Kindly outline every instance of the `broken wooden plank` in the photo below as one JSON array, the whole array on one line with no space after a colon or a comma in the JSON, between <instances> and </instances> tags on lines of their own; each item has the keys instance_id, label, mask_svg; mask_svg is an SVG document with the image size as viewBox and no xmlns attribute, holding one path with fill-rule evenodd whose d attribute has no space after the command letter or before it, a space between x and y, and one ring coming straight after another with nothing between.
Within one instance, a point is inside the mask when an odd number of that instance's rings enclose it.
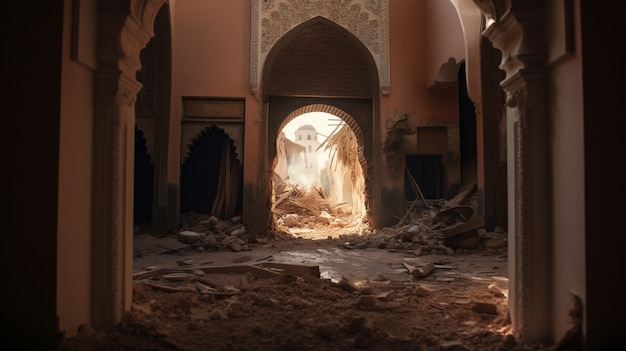
<instances>
[{"instance_id":1,"label":"broken wooden plank","mask_svg":"<svg viewBox=\"0 0 626 351\"><path fill-rule=\"evenodd\" d=\"M254 266L260 266L265 268L276 269L281 271L281 273L291 274L303 277L304 276L311 276L319 278L320 276L320 271L319 266L315 265L303 265L283 263L271 262L261 262L263 263L258 263Z\"/></svg>"},{"instance_id":2,"label":"broken wooden plank","mask_svg":"<svg viewBox=\"0 0 626 351\"><path fill-rule=\"evenodd\" d=\"M462 234L484 227L484 218L481 217L477 219L448 228L443 229L442 232L444 238L450 238Z\"/></svg>"},{"instance_id":3,"label":"broken wooden plank","mask_svg":"<svg viewBox=\"0 0 626 351\"><path fill-rule=\"evenodd\" d=\"M277 277L281 274L255 265L228 265L226 266L199 266L191 268L184 268L171 271L174 272L186 272L196 270L200 270L207 274L227 274L231 273L240 274L250 273L254 275L258 278L263 278L261 279Z\"/></svg>"},{"instance_id":4,"label":"broken wooden plank","mask_svg":"<svg viewBox=\"0 0 626 351\"><path fill-rule=\"evenodd\" d=\"M418 268L414 266L407 263L402 263L403 266L408 270L409 274L412 274L415 269L417 269Z\"/></svg>"},{"instance_id":5,"label":"broken wooden plank","mask_svg":"<svg viewBox=\"0 0 626 351\"><path fill-rule=\"evenodd\" d=\"M160 239L159 239L155 246L165 249L169 251L178 251L183 249L189 246L189 245L181 242L177 239L172 237L168 237Z\"/></svg>"},{"instance_id":6,"label":"broken wooden plank","mask_svg":"<svg viewBox=\"0 0 626 351\"><path fill-rule=\"evenodd\" d=\"M143 284L166 291L173 292L197 292L197 289L193 286L189 286L185 285L181 286L172 286L161 284L156 283L148 281L144 281Z\"/></svg>"},{"instance_id":7,"label":"broken wooden plank","mask_svg":"<svg viewBox=\"0 0 626 351\"><path fill-rule=\"evenodd\" d=\"M156 276L159 276L170 272L169 269L165 268L157 268L159 269L148 270L135 273L132 275L133 280L137 280L149 278Z\"/></svg>"}]
</instances>

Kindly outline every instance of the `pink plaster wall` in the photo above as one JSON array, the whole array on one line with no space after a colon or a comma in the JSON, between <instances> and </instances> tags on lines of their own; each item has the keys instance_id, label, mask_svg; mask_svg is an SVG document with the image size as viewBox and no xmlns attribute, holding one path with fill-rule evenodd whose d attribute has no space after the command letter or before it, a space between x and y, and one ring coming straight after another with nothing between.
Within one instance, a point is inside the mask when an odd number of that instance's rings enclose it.
<instances>
[{"instance_id":1,"label":"pink plaster wall","mask_svg":"<svg viewBox=\"0 0 626 351\"><path fill-rule=\"evenodd\" d=\"M92 146L93 112L93 77L92 70L70 59L71 17L71 0L65 0L62 83L59 158L58 223L57 244L57 310L60 330L66 332L66 337L75 335L79 324L88 322L90 318L90 294L91 244L90 238L91 228Z\"/></svg>"},{"instance_id":2,"label":"pink plaster wall","mask_svg":"<svg viewBox=\"0 0 626 351\"><path fill-rule=\"evenodd\" d=\"M182 110L181 102L183 96L242 97L246 97L246 113L244 182L256 179L256 157L255 153L258 149L258 104L249 87L250 29L251 6L249 1L215 0L185 0L176 2L172 10L173 39L172 108L172 135L175 146L170 149L170 157L177 159L180 145L180 118ZM178 170L170 168L170 179L176 179Z\"/></svg>"},{"instance_id":3,"label":"pink plaster wall","mask_svg":"<svg viewBox=\"0 0 626 351\"><path fill-rule=\"evenodd\" d=\"M453 5L450 1L433 0L425 0L425 9L427 15L425 19L428 30L427 45L427 55L428 59L426 63L427 75L427 83L432 84L435 80L440 67L450 58L454 58L457 63L461 61L465 58L465 47L462 29L457 13Z\"/></svg>"},{"instance_id":4,"label":"pink plaster wall","mask_svg":"<svg viewBox=\"0 0 626 351\"><path fill-rule=\"evenodd\" d=\"M559 340L571 326L568 315L571 304L568 293L575 293L584 300L586 295L585 262L585 203L584 190L585 186L584 173L584 131L582 79L582 56L576 53L552 64L550 78L550 106L552 118L552 181L554 249L554 297L554 339ZM580 49L580 26L576 25L576 47ZM575 23L580 24L579 13L576 13ZM577 0L574 8L578 11L579 5ZM558 38L565 33L555 33Z\"/></svg>"},{"instance_id":5,"label":"pink plaster wall","mask_svg":"<svg viewBox=\"0 0 626 351\"><path fill-rule=\"evenodd\" d=\"M181 96L203 96L246 97L245 157L244 164L244 184L255 183L258 178L260 121L260 104L249 88L250 44L250 3L246 1L218 0L186 0L177 2L172 10L173 20L172 134L174 147L170 148L170 157L177 160L180 130ZM390 94L380 98L380 135L384 138L387 117L397 112L413 115L415 123L458 123L458 100L456 91L434 92L428 90L441 65L450 57L460 60L464 51L462 35L458 18L451 4L438 1L390 1L390 8ZM169 176L173 180L178 177L178 170L171 168ZM440 16L442 22L427 19L433 16ZM413 148L415 144L411 138L408 147ZM435 39L428 39L431 33L436 33ZM432 24L436 28L427 28ZM374 142L382 144L383 140ZM443 20L453 22L447 24Z\"/></svg>"},{"instance_id":6,"label":"pink plaster wall","mask_svg":"<svg viewBox=\"0 0 626 351\"><path fill-rule=\"evenodd\" d=\"M458 60L463 58L464 46L460 24L453 6L447 2L418 1L390 1L390 60L391 84L390 95L381 99L381 121L383 129L386 115L395 112L414 114L416 123L458 123L458 103L456 91L433 92L428 90L434 81L441 65L451 56ZM439 16L442 21L433 23L432 16Z\"/></svg>"}]
</instances>

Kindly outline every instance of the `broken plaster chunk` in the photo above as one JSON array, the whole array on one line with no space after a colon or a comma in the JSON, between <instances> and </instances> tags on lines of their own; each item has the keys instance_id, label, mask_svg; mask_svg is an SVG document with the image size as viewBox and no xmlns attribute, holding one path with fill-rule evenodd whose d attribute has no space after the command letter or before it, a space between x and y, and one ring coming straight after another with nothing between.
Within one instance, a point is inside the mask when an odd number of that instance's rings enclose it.
<instances>
[{"instance_id":1,"label":"broken plaster chunk","mask_svg":"<svg viewBox=\"0 0 626 351\"><path fill-rule=\"evenodd\" d=\"M421 278L425 277L431 273L434 269L434 265L433 262L429 262L422 267L418 267L411 272L414 278Z\"/></svg>"},{"instance_id":2,"label":"broken plaster chunk","mask_svg":"<svg viewBox=\"0 0 626 351\"><path fill-rule=\"evenodd\" d=\"M179 241L189 245L197 243L203 236L203 234L191 231L183 231L179 233L178 238Z\"/></svg>"},{"instance_id":3,"label":"broken plaster chunk","mask_svg":"<svg viewBox=\"0 0 626 351\"><path fill-rule=\"evenodd\" d=\"M171 273L167 274L161 276L168 281L177 282L181 282L189 280L189 279L194 276L192 274L182 273Z\"/></svg>"},{"instance_id":4,"label":"broken plaster chunk","mask_svg":"<svg viewBox=\"0 0 626 351\"><path fill-rule=\"evenodd\" d=\"M285 215L284 215L282 219L283 219L285 225L290 228L299 226L300 225L300 221L298 215L296 214L287 214Z\"/></svg>"},{"instance_id":5,"label":"broken plaster chunk","mask_svg":"<svg viewBox=\"0 0 626 351\"><path fill-rule=\"evenodd\" d=\"M239 284L238 289L242 291L246 291L250 289L250 285L246 277L245 276L241 276L239 282Z\"/></svg>"},{"instance_id":6,"label":"broken plaster chunk","mask_svg":"<svg viewBox=\"0 0 626 351\"><path fill-rule=\"evenodd\" d=\"M376 305L377 301L377 300L376 296L370 295L361 295L357 301L357 305L363 307L372 307Z\"/></svg>"},{"instance_id":7,"label":"broken plaster chunk","mask_svg":"<svg viewBox=\"0 0 626 351\"><path fill-rule=\"evenodd\" d=\"M243 246L238 243L234 242L230 244L230 246L231 250L235 252L239 252L243 250Z\"/></svg>"},{"instance_id":8,"label":"broken plaster chunk","mask_svg":"<svg viewBox=\"0 0 626 351\"><path fill-rule=\"evenodd\" d=\"M333 218L328 212L324 211L322 211L320 215L317 218L320 222L329 223L331 222Z\"/></svg>"},{"instance_id":9,"label":"broken plaster chunk","mask_svg":"<svg viewBox=\"0 0 626 351\"><path fill-rule=\"evenodd\" d=\"M204 225L207 229L211 230L211 229L215 228L219 221L219 220L217 217L211 216L209 218L198 223Z\"/></svg>"},{"instance_id":10,"label":"broken plaster chunk","mask_svg":"<svg viewBox=\"0 0 626 351\"><path fill-rule=\"evenodd\" d=\"M499 297L503 297L504 295L504 294L500 288L494 283L493 283L488 286L489 293L490 292L496 296Z\"/></svg>"},{"instance_id":11,"label":"broken plaster chunk","mask_svg":"<svg viewBox=\"0 0 626 351\"><path fill-rule=\"evenodd\" d=\"M497 306L496 305L491 303L475 302L472 307L472 310L476 312L481 313L496 315L498 314Z\"/></svg>"},{"instance_id":12,"label":"broken plaster chunk","mask_svg":"<svg viewBox=\"0 0 626 351\"><path fill-rule=\"evenodd\" d=\"M349 292L354 292L359 290L359 288L351 282L350 281L349 279L343 276L342 276L338 284L339 284L340 287Z\"/></svg>"},{"instance_id":13,"label":"broken plaster chunk","mask_svg":"<svg viewBox=\"0 0 626 351\"><path fill-rule=\"evenodd\" d=\"M139 311L145 314L146 315L151 315L152 313L151 304L149 303L142 304L132 303L131 308L131 309L135 311Z\"/></svg>"},{"instance_id":14,"label":"broken plaster chunk","mask_svg":"<svg viewBox=\"0 0 626 351\"><path fill-rule=\"evenodd\" d=\"M430 289L417 285L413 293L415 296L424 297L430 296L432 293L432 291Z\"/></svg>"}]
</instances>

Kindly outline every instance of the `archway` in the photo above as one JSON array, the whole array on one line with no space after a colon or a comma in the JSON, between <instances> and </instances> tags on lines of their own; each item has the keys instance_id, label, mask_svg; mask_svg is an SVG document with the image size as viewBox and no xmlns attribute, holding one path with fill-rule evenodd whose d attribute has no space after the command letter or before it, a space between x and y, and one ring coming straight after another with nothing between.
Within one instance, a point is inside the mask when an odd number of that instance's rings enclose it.
<instances>
[{"instance_id":1,"label":"archway","mask_svg":"<svg viewBox=\"0 0 626 351\"><path fill-rule=\"evenodd\" d=\"M181 166L181 213L192 211L203 214L210 214L218 218L229 219L237 214L241 214L242 204L242 168L237 156L233 141L222 129L212 126L205 129L200 133L191 147L189 156Z\"/></svg>"},{"instance_id":2,"label":"archway","mask_svg":"<svg viewBox=\"0 0 626 351\"><path fill-rule=\"evenodd\" d=\"M258 199L267 204L271 197L271 177L272 161L276 156L276 147L275 142L280 132L280 126L295 111L300 110L299 114L304 113L306 106L324 105L341 111L350 116L352 130L362 135L363 157L368 167L364 170L368 179L366 191L371 194L368 208L371 214L379 199L375 196L376 178L374 170L381 157L372 152L374 141L377 136L379 93L376 64L366 47L353 35L344 28L322 17L316 17L291 30L278 40L268 55L263 71L263 127L266 131L260 139L260 149L266 162L260 164L260 182L264 199ZM269 211L260 216L266 219L263 226L270 222L270 215ZM376 225L376 218L369 224Z\"/></svg>"},{"instance_id":3,"label":"archway","mask_svg":"<svg viewBox=\"0 0 626 351\"><path fill-rule=\"evenodd\" d=\"M311 239L332 237L334 232L332 228L358 232L368 227L369 220L366 214L371 196L371 187L367 186L369 179L366 174L367 162L363 154L363 135L362 131L352 116L337 108L321 103L300 108L289 114L279 127L280 132L276 142L277 151L272 164L273 177L272 216L273 227L279 223L284 228L302 227L299 217L306 216L309 224L303 233L320 231L302 236ZM310 117L299 124L291 140L284 133L286 127L305 117ZM324 127L321 120L334 122L321 133L316 128ZM317 140L318 133L323 139Z\"/></svg>"},{"instance_id":4,"label":"archway","mask_svg":"<svg viewBox=\"0 0 626 351\"><path fill-rule=\"evenodd\" d=\"M152 234L160 236L177 227L177 216L174 212L177 206L173 205L167 190L168 149L170 126L170 106L171 48L171 31L169 7L165 5L160 7L154 22L154 35L140 54L141 70L136 73L136 80L142 84L142 88L137 95L137 100L135 104L135 124L145 139L146 153L150 156L153 167L152 174L144 174L141 178L135 177L135 187L147 187L146 183L151 183L151 189L141 194L135 192L135 196L140 195L146 206L150 206L150 216L147 223Z\"/></svg>"}]
</instances>

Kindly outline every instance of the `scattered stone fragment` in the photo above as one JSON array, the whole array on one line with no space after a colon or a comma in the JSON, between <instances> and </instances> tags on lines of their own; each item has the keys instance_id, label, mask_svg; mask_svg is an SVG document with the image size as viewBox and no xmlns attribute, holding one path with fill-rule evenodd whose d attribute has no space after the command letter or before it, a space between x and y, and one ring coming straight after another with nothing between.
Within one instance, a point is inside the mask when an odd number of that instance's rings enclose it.
<instances>
[{"instance_id":1,"label":"scattered stone fragment","mask_svg":"<svg viewBox=\"0 0 626 351\"><path fill-rule=\"evenodd\" d=\"M299 226L301 224L297 214L287 214L282 217L282 218L284 222L285 226L291 228Z\"/></svg>"},{"instance_id":2,"label":"scattered stone fragment","mask_svg":"<svg viewBox=\"0 0 626 351\"><path fill-rule=\"evenodd\" d=\"M182 273L168 273L170 274L165 274L161 276L166 280L176 282L180 282L189 280L189 278L193 276L192 274Z\"/></svg>"},{"instance_id":3,"label":"scattered stone fragment","mask_svg":"<svg viewBox=\"0 0 626 351\"><path fill-rule=\"evenodd\" d=\"M191 245L197 243L203 236L203 234L191 231L183 231L178 234L178 240L186 244L190 244Z\"/></svg>"},{"instance_id":4,"label":"scattered stone fragment","mask_svg":"<svg viewBox=\"0 0 626 351\"><path fill-rule=\"evenodd\" d=\"M351 282L350 281L349 279L343 276L342 276L338 284L339 284L340 287L349 292L354 292L359 290L359 288Z\"/></svg>"},{"instance_id":5,"label":"scattered stone fragment","mask_svg":"<svg viewBox=\"0 0 626 351\"><path fill-rule=\"evenodd\" d=\"M242 291L246 291L250 289L250 285L246 277L242 276L240 279L238 289Z\"/></svg>"},{"instance_id":6,"label":"scattered stone fragment","mask_svg":"<svg viewBox=\"0 0 626 351\"><path fill-rule=\"evenodd\" d=\"M211 216L207 219L203 220L199 222L199 224L203 225L209 230L215 228L219 221L219 219L213 216Z\"/></svg>"},{"instance_id":7,"label":"scattered stone fragment","mask_svg":"<svg viewBox=\"0 0 626 351\"><path fill-rule=\"evenodd\" d=\"M245 232L245 227L243 224L239 223L240 224L236 224L228 228L223 232L227 234L228 235L236 235L241 234Z\"/></svg>"},{"instance_id":8,"label":"scattered stone fragment","mask_svg":"<svg viewBox=\"0 0 626 351\"><path fill-rule=\"evenodd\" d=\"M447 341L442 343L441 344L441 350L446 351L469 351L469 349L464 346L462 342L458 341Z\"/></svg>"},{"instance_id":9,"label":"scattered stone fragment","mask_svg":"<svg viewBox=\"0 0 626 351\"><path fill-rule=\"evenodd\" d=\"M432 291L430 289L418 285L415 289L413 293L413 294L417 296L424 297L432 295Z\"/></svg>"},{"instance_id":10,"label":"scattered stone fragment","mask_svg":"<svg viewBox=\"0 0 626 351\"><path fill-rule=\"evenodd\" d=\"M375 296L371 295L361 295L357 301L357 305L363 307L371 307L375 306L377 302L377 298Z\"/></svg>"},{"instance_id":11,"label":"scattered stone fragment","mask_svg":"<svg viewBox=\"0 0 626 351\"><path fill-rule=\"evenodd\" d=\"M210 313L209 318L211 320L221 320L225 319L225 315L224 314L221 310L217 309L215 310L214 310Z\"/></svg>"},{"instance_id":12,"label":"scattered stone fragment","mask_svg":"<svg viewBox=\"0 0 626 351\"><path fill-rule=\"evenodd\" d=\"M476 312L481 313L496 315L498 314L497 306L496 305L491 303L475 302L472 307L472 310Z\"/></svg>"},{"instance_id":13,"label":"scattered stone fragment","mask_svg":"<svg viewBox=\"0 0 626 351\"><path fill-rule=\"evenodd\" d=\"M389 279L381 273L379 272L378 272L375 277L374 280L377 281L388 281Z\"/></svg>"},{"instance_id":14,"label":"scattered stone fragment","mask_svg":"<svg viewBox=\"0 0 626 351\"><path fill-rule=\"evenodd\" d=\"M434 265L433 262L428 262L422 267L418 267L410 273L412 274L414 278L421 278L425 277L431 273L434 269Z\"/></svg>"},{"instance_id":15,"label":"scattered stone fragment","mask_svg":"<svg viewBox=\"0 0 626 351\"><path fill-rule=\"evenodd\" d=\"M186 258L184 259L178 260L176 261L178 266L187 266L191 265L192 258Z\"/></svg>"},{"instance_id":16,"label":"scattered stone fragment","mask_svg":"<svg viewBox=\"0 0 626 351\"><path fill-rule=\"evenodd\" d=\"M488 286L489 293L490 292L495 295L493 296L499 297L503 297L504 295L504 294L500 288L494 283L493 283Z\"/></svg>"},{"instance_id":17,"label":"scattered stone fragment","mask_svg":"<svg viewBox=\"0 0 626 351\"><path fill-rule=\"evenodd\" d=\"M231 317L240 315L242 313L244 305L238 300L236 298L231 298L231 300L228 304L226 308L226 314Z\"/></svg>"}]
</instances>

